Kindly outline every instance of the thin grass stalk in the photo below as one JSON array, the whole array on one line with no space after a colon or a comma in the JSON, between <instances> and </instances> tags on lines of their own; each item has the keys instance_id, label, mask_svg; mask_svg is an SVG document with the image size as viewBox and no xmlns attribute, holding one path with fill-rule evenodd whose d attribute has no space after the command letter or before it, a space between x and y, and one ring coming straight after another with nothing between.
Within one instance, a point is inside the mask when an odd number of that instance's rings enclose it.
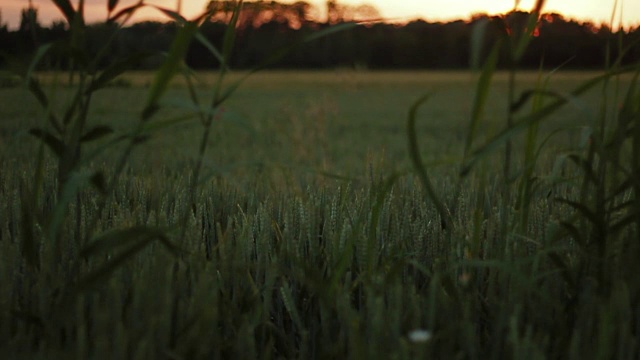
<instances>
[{"instance_id":1,"label":"thin grass stalk","mask_svg":"<svg viewBox=\"0 0 640 360\"><path fill-rule=\"evenodd\" d=\"M594 270L598 280L602 285L602 291L608 294L609 274L609 250L613 235L608 230L611 219L612 212L607 210L607 192L610 185L614 190L617 186L615 171L612 173L609 162L609 152L606 148L609 114L611 110L611 103L615 107L618 100L619 76L613 78L615 82L613 99L611 99L609 90L611 79L607 78L603 83L601 112L599 118L599 123L595 135L596 139L592 143L591 159L588 164L595 164L596 182L591 206L599 222L592 225L593 232L588 240L597 252L593 254ZM624 53L621 42L622 28L618 32L618 50L620 58L611 65L611 48L610 41L607 45L607 55L606 59L607 65L613 67L606 70L615 70L619 68ZM618 9L618 4L616 0L611 19L612 28ZM624 142L614 144L614 153L619 154ZM611 206L616 206L613 201ZM619 162L614 159L614 163Z\"/></svg>"},{"instance_id":2,"label":"thin grass stalk","mask_svg":"<svg viewBox=\"0 0 640 360\"><path fill-rule=\"evenodd\" d=\"M71 173L77 170L82 158L82 152L81 140L86 128L93 94L96 89L87 85L94 84L96 75L88 75L99 61L108 46L108 43L93 61L93 64L87 64L87 68L79 69L74 64L75 56L69 57L72 62L69 71L70 79L73 79L75 72L79 74L79 82L76 86L76 93L64 116L62 127L59 131L63 137L63 141L66 145L65 150L59 159L58 172L58 196L60 197L67 181ZM73 12L73 16L70 20L71 32L71 48L81 52L85 47L85 27L83 17L84 3L82 0L78 6L78 12ZM82 241L82 236L78 237L79 244L85 243L90 234L88 232ZM106 203L100 204L99 209L104 207ZM110 41L116 36L113 32ZM89 229L95 227L90 225ZM103 211L99 210L98 215Z\"/></svg>"},{"instance_id":3,"label":"thin grass stalk","mask_svg":"<svg viewBox=\"0 0 640 360\"><path fill-rule=\"evenodd\" d=\"M193 35L195 25L204 15L193 22L186 23L182 29L178 33L165 63L156 75L154 82L150 90L148 100L140 119L132 133L128 136L129 140L125 148L117 160L112 174L107 184L106 195L100 199L95 215L88 228L87 240L94 230L104 211L112 201L112 195L119 183L119 179L127 164L131 154L138 145L145 140L144 133L146 124L158 109L157 102L166 89L170 80L173 76L176 65L182 58Z\"/></svg>"},{"instance_id":4,"label":"thin grass stalk","mask_svg":"<svg viewBox=\"0 0 640 360\"><path fill-rule=\"evenodd\" d=\"M207 113L199 113L203 123L204 131L200 141L196 163L192 171L189 188L188 205L195 213L195 208L198 184L209 142L209 138L213 122L223 100L221 96L222 93L223 83L227 70L230 59L236 32L236 27L242 8L243 1L241 0L234 7L232 19L227 26L225 34L223 54L223 61L220 65L219 73L214 95L210 108L211 111ZM183 218L180 223L182 227L181 236L182 240L186 234L186 224L189 214L188 207L184 212Z\"/></svg>"},{"instance_id":5,"label":"thin grass stalk","mask_svg":"<svg viewBox=\"0 0 640 360\"><path fill-rule=\"evenodd\" d=\"M511 173L512 151L512 146L511 139L507 139L505 146L503 172L503 184L501 204L502 211L500 212L501 234L503 236L505 245L503 251L507 254L511 254L511 243L509 231L510 225L511 207ZM516 67L515 60L511 59L510 64L508 84L507 117L506 115L506 129L513 127L514 115L512 108L515 99L516 73ZM512 45L514 42L508 42Z\"/></svg>"},{"instance_id":6,"label":"thin grass stalk","mask_svg":"<svg viewBox=\"0 0 640 360\"><path fill-rule=\"evenodd\" d=\"M441 200L432 183L425 167L420 151L415 127L417 118L417 113L421 105L429 99L430 95L426 95L417 100L410 109L407 124L407 133L410 158L419 178L426 196L433 202L440 217L442 229L448 230L448 236L450 239L454 224L452 215Z\"/></svg>"},{"instance_id":7,"label":"thin grass stalk","mask_svg":"<svg viewBox=\"0 0 640 360\"><path fill-rule=\"evenodd\" d=\"M516 92L517 64L521 59L534 35L535 30L538 25L541 12L545 4L545 0L537 0L528 18L526 23L522 29L519 38L515 38L512 34L508 34L509 58L507 112L506 121L506 129L510 129L514 126L516 107ZM511 206L511 187L509 184L513 181L511 173L512 171L512 145L511 138L508 138L505 143L505 149L503 173L504 181L501 218L502 235L508 237L509 221L509 217ZM528 133L532 136L536 131L530 127ZM525 166L531 165L525 161ZM536 139L528 138L532 141ZM511 246L507 242L507 247ZM537 126L536 123L531 126Z\"/></svg>"},{"instance_id":8,"label":"thin grass stalk","mask_svg":"<svg viewBox=\"0 0 640 360\"><path fill-rule=\"evenodd\" d=\"M526 233L529 225L530 211L531 202L533 194L533 177L539 154L536 150L538 139L540 124L536 123L531 126L527 134L526 138L524 160L524 172L522 176L522 180L520 186L520 194L517 207L521 214L520 219L521 233ZM542 73L542 63L536 83L536 94L533 99L532 106L532 113L539 111L544 105L544 96L542 93L547 89L549 77L543 82L541 77ZM542 92L539 95L538 91Z\"/></svg>"},{"instance_id":9,"label":"thin grass stalk","mask_svg":"<svg viewBox=\"0 0 640 360\"><path fill-rule=\"evenodd\" d=\"M512 128L514 121L514 112L512 106L514 103L516 96L515 94L516 90L516 64L514 59L511 59L509 67L508 78L507 110L506 123L506 128ZM511 178L512 146L510 138L505 145L505 149L503 173L505 184L509 183ZM505 196L508 200L510 186L505 186Z\"/></svg>"}]
</instances>

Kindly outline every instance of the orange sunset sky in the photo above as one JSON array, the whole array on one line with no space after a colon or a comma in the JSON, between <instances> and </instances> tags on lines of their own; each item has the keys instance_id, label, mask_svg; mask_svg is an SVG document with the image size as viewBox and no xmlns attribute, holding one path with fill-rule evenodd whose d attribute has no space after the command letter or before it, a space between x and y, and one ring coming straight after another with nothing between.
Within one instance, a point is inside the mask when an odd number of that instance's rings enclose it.
<instances>
[{"instance_id":1,"label":"orange sunset sky","mask_svg":"<svg viewBox=\"0 0 640 360\"><path fill-rule=\"evenodd\" d=\"M515 0L354 0L342 0L338 3L353 5L367 3L375 6L380 12L383 17L399 22L404 22L419 18L431 21L443 21L457 19L466 19L474 13L486 13L491 14L504 13L514 8ZM616 2L619 9L616 18L615 25L619 25L621 20L625 27L640 25L640 0L582 0L547 0L544 11L561 13L566 17L582 20L592 21L597 24L610 22ZM28 5L28 0L0 0L0 8L2 12L2 23L8 23L10 28L15 28L19 25L20 10ZM39 9L39 19L43 24L47 24L54 20L63 18L50 0L33 0L34 5ZM89 21L97 21L105 18L107 0L85 0L86 16ZM187 17L194 16L202 10L208 0L182 0L182 11ZM175 9L178 0L146 0L146 2ZM144 19L162 20L157 11L148 10L140 14L137 20ZM535 0L521 0L519 9L528 10L533 7ZM320 10L324 9L326 1L320 0L307 0ZM120 6L133 4L137 0L120 0ZM72 0L72 4L77 4L78 0ZM289 0L280 0L284 2L293 2Z\"/></svg>"}]
</instances>

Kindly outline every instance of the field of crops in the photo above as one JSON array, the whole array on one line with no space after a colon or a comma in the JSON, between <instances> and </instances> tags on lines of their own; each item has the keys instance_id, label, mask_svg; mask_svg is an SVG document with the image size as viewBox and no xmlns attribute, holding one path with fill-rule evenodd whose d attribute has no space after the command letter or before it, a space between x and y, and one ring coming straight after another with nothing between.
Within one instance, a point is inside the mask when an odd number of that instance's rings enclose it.
<instances>
[{"instance_id":1,"label":"field of crops","mask_svg":"<svg viewBox=\"0 0 640 360\"><path fill-rule=\"evenodd\" d=\"M372 160L387 170L400 170L408 167L406 124L409 108L421 95L433 94L421 110L418 128L421 145L426 161L435 164L454 164L460 160L473 104L477 77L470 72L391 72L377 73L337 70L322 72L267 72L253 75L224 107L224 113L215 124L211 136L212 145L207 158L212 168L255 168L258 163L326 171L347 176L364 176ZM94 101L91 113L94 124L114 124L121 129L132 128L144 105L153 73L125 75L114 87L103 90ZM143 165L172 165L175 160L185 160L195 155L200 128L194 119L154 135L152 143L139 151L143 154ZM0 89L3 100L3 149L9 148L9 142L24 143L27 129L41 122L42 111L34 98L26 90L14 89ZM553 117L546 129L568 128L592 123L599 112L601 89L596 89L586 96L572 99L572 103ZM507 112L507 73L497 74L480 135L485 137L502 130ZM566 94L594 74L576 72L555 74L549 84L554 90ZM173 118L188 101L188 94L183 81L178 80L165 103L176 111L160 116L160 120ZM566 146L579 140L581 130L576 128L554 136L553 143ZM522 91L535 88L538 73L520 73L518 88ZM215 80L215 73L197 75L202 95L208 93ZM57 91L62 98L69 90L62 86ZM43 75L45 81L54 81L52 74ZM227 80L232 83L239 75Z\"/></svg>"},{"instance_id":2,"label":"field of crops","mask_svg":"<svg viewBox=\"0 0 640 360\"><path fill-rule=\"evenodd\" d=\"M265 72L252 75L212 117L207 150L199 150L206 127L194 113L189 89L202 96L215 90L215 74L197 74L194 88L178 79L161 100L161 110L137 129L154 74L127 74L96 94L89 107L86 143L73 170L60 177L67 152L46 134L48 113L25 88L0 88L0 349L11 358L206 359L251 358L458 359L636 359L640 353L640 264L638 178L640 174L639 99L630 76L612 77L579 96L569 93L598 73L518 73L514 90L506 73L496 73L480 116L473 116L478 103L480 74L416 72L377 73L339 70L320 72ZM64 114L75 94L63 75L38 74L50 101L50 113ZM540 121L499 138L513 116L511 128L559 101L565 104ZM508 109L509 94L539 88L521 107ZM431 94L427 101L410 116L413 104L424 94ZM136 134L130 150L126 144L127 134ZM409 147L415 135L420 151ZM121 154L128 160L119 174Z\"/></svg>"}]
</instances>

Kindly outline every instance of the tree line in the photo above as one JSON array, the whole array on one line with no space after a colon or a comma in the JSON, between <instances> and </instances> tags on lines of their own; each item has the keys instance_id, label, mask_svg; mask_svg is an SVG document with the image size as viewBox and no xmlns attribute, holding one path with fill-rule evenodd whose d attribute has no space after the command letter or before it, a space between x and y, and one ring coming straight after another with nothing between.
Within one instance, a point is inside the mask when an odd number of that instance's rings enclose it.
<instances>
[{"instance_id":1,"label":"tree line","mask_svg":"<svg viewBox=\"0 0 640 360\"><path fill-rule=\"evenodd\" d=\"M236 42L231 67L240 69L258 66L275 52L302 40L320 30L343 23L356 22L360 24L293 50L271 67L293 69L316 69L342 67L377 69L462 69L470 66L474 30L480 23L490 23L484 36L485 53L498 38L500 31L512 31L528 17L526 12L515 11L504 15L494 16L479 14L466 21L432 22L417 20L402 25L366 20L380 18L377 10L370 5L355 6L343 5L334 0L327 2L327 20L318 22L318 9L306 2L300 1L292 4L264 1L246 2L239 21ZM623 64L640 60L640 27L614 32L609 26L577 21L552 13L541 16L533 39L519 66L526 68L539 68L594 69L604 67L607 61L622 55ZM172 22L147 22L136 23L119 30L117 24L97 24L89 26L85 35L87 47L99 48L116 32L110 51L104 58L104 63L112 63L115 59L124 58L137 51L161 53L168 50L178 25ZM38 9L30 5L22 11L20 27L12 31L0 22L0 66L5 67L26 62L39 45L56 42L70 35L64 22L55 22L49 26L42 26L38 19ZM213 15L202 26L200 31L212 44L219 46L222 42L231 7L229 2L217 1L209 5L217 7ZM194 42L190 47L186 61L194 69L211 69L219 66L217 59L202 43ZM65 68L72 65L54 50L42 65L49 68ZM139 63L139 69L152 68L158 65L162 59L153 57ZM508 66L506 53L500 66Z\"/></svg>"}]
</instances>

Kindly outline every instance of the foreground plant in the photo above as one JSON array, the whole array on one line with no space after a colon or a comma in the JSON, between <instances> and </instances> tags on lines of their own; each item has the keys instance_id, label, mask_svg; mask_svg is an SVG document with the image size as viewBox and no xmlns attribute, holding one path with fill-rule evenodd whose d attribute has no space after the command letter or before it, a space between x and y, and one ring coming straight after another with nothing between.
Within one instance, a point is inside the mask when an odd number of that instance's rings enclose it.
<instances>
[{"instance_id":1,"label":"foreground plant","mask_svg":"<svg viewBox=\"0 0 640 360\"><path fill-rule=\"evenodd\" d=\"M83 0L74 7L69 0L53 0L69 24L68 38L39 48L28 68L21 74L27 87L40 103L46 115L42 125L28 132L41 141L35 164L35 178L21 182L21 236L20 243L22 256L29 267L30 279L35 282L45 278L54 279L50 285L58 295L50 299L50 315L43 313L41 308L21 309L18 313L42 323L48 330L69 334L79 331L74 319L63 319L63 314L75 306L82 306L87 291L104 287L116 271L123 268L144 251L158 244L172 255L186 254L183 250L189 228L188 218L197 210L196 197L212 124L219 114L221 106L237 89L246 77L226 88L223 84L234 45L236 26L242 7L242 2L224 2L221 8L214 0L206 11L192 20L187 20L177 12L140 1L128 7L118 8L118 0L107 0L108 17L104 24L110 31L107 41L95 52L88 43ZM134 151L160 130L198 118L203 126L203 133L187 192L178 220L151 226L128 221L128 225L111 227L112 213L127 165ZM144 60L157 54L142 52L105 64L110 47L121 30L136 12L143 7L153 7L176 21L177 27L175 37L158 70L151 85L143 108L132 128L118 135L112 124L93 124L90 116L92 101L109 84ZM220 75L209 107L201 106L188 68L183 60L193 40L202 43L220 61ZM42 62L53 54L65 60L62 69L68 72L71 96L63 107L59 107L58 85L55 79L50 92L39 80L37 74ZM181 72L187 76L191 104L181 107L188 113L175 118L160 118L164 96L173 78ZM227 27L221 52L211 42L199 33L199 27L218 11L230 11L232 15ZM276 62L297 46L354 25L350 24L321 31L275 54L252 72ZM111 157L115 152L114 166L97 170L93 162L106 154ZM45 148L52 154L56 165L55 179L50 179L46 173L47 158ZM49 183L57 184L55 194L49 194ZM181 244L177 246L174 239L177 233ZM181 263L174 262L173 267L177 270ZM211 259L211 248L206 254Z\"/></svg>"},{"instance_id":2,"label":"foreground plant","mask_svg":"<svg viewBox=\"0 0 640 360\"><path fill-rule=\"evenodd\" d=\"M475 291L482 300L481 308L490 311L492 291L499 288L500 278L508 278L523 289L514 296L517 304L528 302L524 298L534 295L524 288L547 283L542 277L532 282L541 270L560 274L564 290L556 300L544 300L566 314L557 319L554 331L559 336L546 342L548 353L539 348L526 348L534 343L531 332L547 315L538 314L525 319L527 311L517 306L510 323L493 323L492 328L509 330L515 358L535 349L538 354L554 354L574 358L597 356L605 358L631 358L638 355L637 338L639 329L637 321L625 318L625 314L637 316L631 305L640 301L640 282L634 274L639 270L636 259L640 253L638 211L640 207L638 156L640 109L639 77L640 65L621 67L622 58L629 48L619 48L620 58L609 66L604 74L593 78L566 95L547 90L548 79L540 82L538 87L516 95L516 66L534 35L544 1L538 1L523 27L514 29L501 19L494 19L501 35L492 48L480 74L460 170L459 184L447 203L433 185L420 155L415 128L418 109L429 97L420 98L410 110L408 124L409 148L414 167L427 198L438 212L450 241L456 229L452 229L462 183L471 177L473 170L479 170L481 180L487 176L483 161L495 161L494 151L503 147L505 152L500 200L488 198L482 185L476 191L477 206L472 217L471 238L454 240L453 247L465 250L450 260L450 267L441 274L435 269L435 276L450 276L452 270L464 279L463 283L481 282ZM572 129L560 129L539 141L539 126L555 114L565 105L598 86L603 88L601 111L582 131L588 141L557 156L555 171L544 181L535 175L540 157L548 152L547 145L551 137ZM509 75L506 127L483 145L473 147L502 49L507 51ZM536 203L549 202L565 210L546 226L540 239L528 235ZM621 76L633 74L623 100L611 98L612 86ZM491 25L487 22L478 25L474 34L474 47L477 52L486 27ZM443 283L443 290L457 298L464 295L466 288ZM567 178L559 175L557 170L571 164L580 176ZM499 231L490 238L487 233L488 222L499 215ZM514 159L514 145L518 142L524 143L519 170ZM486 203L501 201L499 214L492 214ZM521 115L530 101L531 111ZM561 195L556 195L556 188L565 188ZM524 132L525 141L516 141ZM542 297L555 293L551 288ZM516 202L510 198L517 193Z\"/></svg>"},{"instance_id":3,"label":"foreground plant","mask_svg":"<svg viewBox=\"0 0 640 360\"><path fill-rule=\"evenodd\" d=\"M49 123L31 132L41 140L35 179L21 175L29 166L14 165L15 172L0 172L0 193L7 194L0 223L2 261L0 267L2 310L0 314L0 348L13 357L144 358L355 358L465 358L469 359L588 358L635 359L640 352L638 314L640 287L636 278L638 247L637 156L638 150L638 75L634 77L613 122L606 116L587 126L588 141L559 150L547 147L548 140L536 128L572 99L632 69L615 66L564 96L541 85L512 98L507 110L513 121L493 135L482 132L500 47L492 48L481 73L460 161L453 176L427 167L422 160L416 128L421 102L412 107L407 125L409 147L418 182L401 173L365 182L313 185L297 191L285 187L273 188L253 179L245 187L224 179L210 180L205 171L209 135L224 103L240 84L217 82L205 102L182 59L190 40L211 45L198 34L199 19L189 21L169 9L160 9L179 24L173 45L156 75L132 130L119 134L109 127L81 140L94 126L87 110L80 126L81 110L71 110L74 115L60 133ZM198 146L192 163L174 168L174 175L155 168L148 178L129 176L127 165L132 153L158 130L196 119ZM172 76L183 73L187 79L188 100L174 99L169 104L187 112L183 117L165 118L166 96ZM51 148L58 169L64 157L55 155L55 147L67 152L76 127L80 128L75 161L67 162L67 171L48 176L44 148ZM488 163L512 140L510 170L491 178ZM90 103L91 85L108 71L100 69L84 75L83 88L72 91L79 104ZM117 155L112 170L96 171L87 160L106 152ZM211 46L220 64L227 64L235 32L230 24L221 53ZM545 177L542 171L556 160L558 172ZM34 93L46 93L32 75ZM220 80L229 72L228 66L220 66ZM519 41L503 38L500 46ZM238 8L232 8L230 19L238 16ZM84 67L72 77L81 80ZM49 105L55 117L61 112ZM78 10L69 5L73 18Z\"/></svg>"}]
</instances>

